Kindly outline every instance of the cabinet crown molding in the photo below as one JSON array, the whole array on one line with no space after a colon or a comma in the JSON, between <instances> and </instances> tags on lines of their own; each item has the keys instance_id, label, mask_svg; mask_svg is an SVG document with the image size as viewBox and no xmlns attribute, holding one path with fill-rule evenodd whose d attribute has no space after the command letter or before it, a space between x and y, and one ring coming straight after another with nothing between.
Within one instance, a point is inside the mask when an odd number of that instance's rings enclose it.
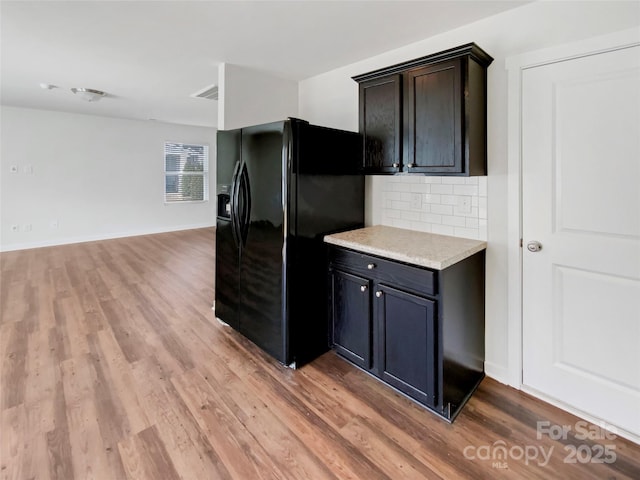
<instances>
[{"instance_id":1,"label":"cabinet crown molding","mask_svg":"<svg viewBox=\"0 0 640 480\"><path fill-rule=\"evenodd\" d=\"M415 67L420 67L446 59L452 59L457 57L468 56L475 60L483 67L487 67L495 60L491 56L476 44L472 42L468 44L463 45L429 55L372 71L354 76L351 78L357 82L360 82L390 74L399 73Z\"/></svg>"}]
</instances>

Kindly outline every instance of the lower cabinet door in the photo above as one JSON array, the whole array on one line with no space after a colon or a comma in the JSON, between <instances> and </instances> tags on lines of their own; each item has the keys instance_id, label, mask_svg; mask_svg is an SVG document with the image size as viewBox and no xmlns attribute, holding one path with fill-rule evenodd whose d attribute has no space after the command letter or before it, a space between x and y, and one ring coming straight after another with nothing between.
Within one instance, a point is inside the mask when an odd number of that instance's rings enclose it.
<instances>
[{"instance_id":1,"label":"lower cabinet door","mask_svg":"<svg viewBox=\"0 0 640 480\"><path fill-rule=\"evenodd\" d=\"M436 302L429 299L411 294L380 284L375 287L376 309L376 317L379 328L380 348L380 372L383 380L422 403L433 406L437 405L437 341L436 318Z\"/></svg>"},{"instance_id":2,"label":"lower cabinet door","mask_svg":"<svg viewBox=\"0 0 640 480\"><path fill-rule=\"evenodd\" d=\"M331 296L332 300L331 313L332 318L331 327L331 341L336 351L357 365L367 369L371 368L371 351L372 347L371 324L370 280L351 274L334 269L331 273Z\"/></svg>"}]
</instances>

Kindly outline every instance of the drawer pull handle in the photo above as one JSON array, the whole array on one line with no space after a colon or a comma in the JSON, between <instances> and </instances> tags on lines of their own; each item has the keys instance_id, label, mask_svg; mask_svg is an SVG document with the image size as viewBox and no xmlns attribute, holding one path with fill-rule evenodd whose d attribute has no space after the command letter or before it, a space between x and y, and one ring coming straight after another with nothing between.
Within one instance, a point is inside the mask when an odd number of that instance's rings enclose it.
<instances>
[{"instance_id":1,"label":"drawer pull handle","mask_svg":"<svg viewBox=\"0 0 640 480\"><path fill-rule=\"evenodd\" d=\"M367 266L368 269L371 270L375 268L377 266L373 263L369 263Z\"/></svg>"},{"instance_id":2,"label":"drawer pull handle","mask_svg":"<svg viewBox=\"0 0 640 480\"><path fill-rule=\"evenodd\" d=\"M393 163L392 166L393 168L397 168L399 167L399 163Z\"/></svg>"},{"instance_id":3,"label":"drawer pull handle","mask_svg":"<svg viewBox=\"0 0 640 480\"><path fill-rule=\"evenodd\" d=\"M367 290L367 286L365 285L361 285L360 287L360 291L363 292L365 292Z\"/></svg>"},{"instance_id":4,"label":"drawer pull handle","mask_svg":"<svg viewBox=\"0 0 640 480\"><path fill-rule=\"evenodd\" d=\"M382 291L376 291L375 296L376 294L377 299L378 298L382 297L383 293Z\"/></svg>"}]
</instances>

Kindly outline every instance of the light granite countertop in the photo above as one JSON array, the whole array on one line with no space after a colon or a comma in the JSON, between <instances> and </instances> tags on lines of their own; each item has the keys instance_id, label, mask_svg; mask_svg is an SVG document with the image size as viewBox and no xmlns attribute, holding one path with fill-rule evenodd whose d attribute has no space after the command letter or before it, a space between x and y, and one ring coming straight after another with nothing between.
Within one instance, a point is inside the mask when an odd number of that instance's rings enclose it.
<instances>
[{"instance_id":1,"label":"light granite countertop","mask_svg":"<svg viewBox=\"0 0 640 480\"><path fill-rule=\"evenodd\" d=\"M382 257L438 270L442 270L486 248L486 242L482 241L422 232L378 225L325 236L323 240L327 243Z\"/></svg>"}]
</instances>

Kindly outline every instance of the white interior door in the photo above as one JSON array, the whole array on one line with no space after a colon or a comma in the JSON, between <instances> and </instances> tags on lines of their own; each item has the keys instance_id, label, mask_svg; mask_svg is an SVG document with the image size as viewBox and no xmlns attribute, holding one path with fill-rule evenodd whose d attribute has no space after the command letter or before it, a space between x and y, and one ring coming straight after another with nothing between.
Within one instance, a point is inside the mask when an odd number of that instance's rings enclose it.
<instances>
[{"instance_id":1,"label":"white interior door","mask_svg":"<svg viewBox=\"0 0 640 480\"><path fill-rule=\"evenodd\" d=\"M528 387L640 437L640 47L636 46L530 68L522 71L523 277L523 384ZM539 241L543 249L536 252L528 251L527 243Z\"/></svg>"}]
</instances>

